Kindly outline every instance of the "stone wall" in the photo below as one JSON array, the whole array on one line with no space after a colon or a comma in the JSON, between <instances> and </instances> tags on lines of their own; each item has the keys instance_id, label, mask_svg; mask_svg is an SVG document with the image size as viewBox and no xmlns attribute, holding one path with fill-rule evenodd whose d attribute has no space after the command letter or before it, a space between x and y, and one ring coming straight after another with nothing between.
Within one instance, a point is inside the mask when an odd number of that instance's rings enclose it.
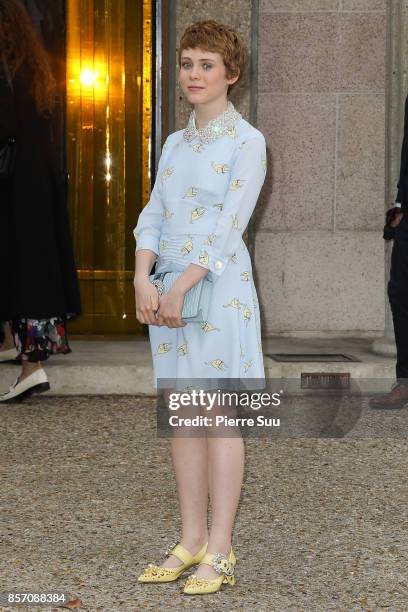
<instances>
[{"instance_id":1,"label":"stone wall","mask_svg":"<svg viewBox=\"0 0 408 612\"><path fill-rule=\"evenodd\" d=\"M255 217L255 263L257 287L262 307L263 335L352 335L381 334L384 328L384 255L382 233L384 206L385 0L259 0L258 56L257 127L265 134L268 147L268 174ZM184 28L195 20L212 18L230 24L243 34L250 46L252 13L250 0L219 2L211 1L177 0L176 33L177 44ZM247 79L234 93L232 100L244 117L249 120L251 99L256 99ZM190 109L176 85L175 130L186 125Z\"/></svg>"},{"instance_id":2,"label":"stone wall","mask_svg":"<svg viewBox=\"0 0 408 612\"><path fill-rule=\"evenodd\" d=\"M176 23L176 40L177 52L180 39L186 27L197 21L212 19L229 25L242 35L249 48L251 44L251 11L250 0L231 0L224 2L213 0L203 2L199 0L177 0ZM245 79L241 80L231 95L232 102L245 118L249 121L251 92L249 86L249 71ZM177 81L178 67L175 82L176 101L175 110L175 130L181 129L186 126L192 107L186 100Z\"/></svg>"},{"instance_id":3,"label":"stone wall","mask_svg":"<svg viewBox=\"0 0 408 612\"><path fill-rule=\"evenodd\" d=\"M385 40L386 25L385 0L259 0L258 128L266 135L269 152L269 173L256 216L256 256L257 284L263 309L263 334L344 335L381 334L384 328L384 256L382 226L384 210Z\"/></svg>"}]
</instances>

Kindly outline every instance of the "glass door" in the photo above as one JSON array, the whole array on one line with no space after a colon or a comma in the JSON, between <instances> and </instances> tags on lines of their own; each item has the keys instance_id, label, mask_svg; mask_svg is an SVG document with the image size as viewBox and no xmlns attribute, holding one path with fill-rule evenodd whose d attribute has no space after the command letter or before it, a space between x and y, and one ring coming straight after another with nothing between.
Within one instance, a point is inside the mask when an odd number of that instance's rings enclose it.
<instances>
[{"instance_id":1,"label":"glass door","mask_svg":"<svg viewBox=\"0 0 408 612\"><path fill-rule=\"evenodd\" d=\"M80 282L83 314L69 324L71 333L135 333L142 328L135 319L133 282L135 242L132 231L143 204L148 201L150 192L150 164L152 112L151 62L152 50L152 2L127 0L67 0L67 75L66 140L67 168L69 176L69 205L75 252Z\"/></svg>"}]
</instances>

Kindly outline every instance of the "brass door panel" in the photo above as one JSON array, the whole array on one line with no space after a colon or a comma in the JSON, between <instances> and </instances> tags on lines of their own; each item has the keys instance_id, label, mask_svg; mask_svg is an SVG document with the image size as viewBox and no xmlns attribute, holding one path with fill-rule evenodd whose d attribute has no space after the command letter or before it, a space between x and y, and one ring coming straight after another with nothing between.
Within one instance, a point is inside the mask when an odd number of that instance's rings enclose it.
<instances>
[{"instance_id":1,"label":"brass door panel","mask_svg":"<svg viewBox=\"0 0 408 612\"><path fill-rule=\"evenodd\" d=\"M75 254L80 282L83 314L70 324L70 331L76 333L127 333L141 331L141 325L135 320L133 282L135 242L132 231L143 204L148 201L150 192L151 108L152 93L151 82L152 17L151 2L128 0L67 0L67 167L69 175L69 202Z\"/></svg>"}]
</instances>

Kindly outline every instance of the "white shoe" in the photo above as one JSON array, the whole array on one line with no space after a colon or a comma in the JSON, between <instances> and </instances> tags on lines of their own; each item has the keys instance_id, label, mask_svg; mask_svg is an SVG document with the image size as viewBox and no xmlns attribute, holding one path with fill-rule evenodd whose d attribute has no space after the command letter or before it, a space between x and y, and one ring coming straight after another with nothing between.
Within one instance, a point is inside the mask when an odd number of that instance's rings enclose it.
<instances>
[{"instance_id":1,"label":"white shoe","mask_svg":"<svg viewBox=\"0 0 408 612\"><path fill-rule=\"evenodd\" d=\"M6 350L4 350L0 351L0 362L5 362L14 361L18 354L17 350L13 347L13 348Z\"/></svg>"},{"instance_id":2,"label":"white shoe","mask_svg":"<svg viewBox=\"0 0 408 612\"><path fill-rule=\"evenodd\" d=\"M0 395L0 402L19 401L33 394L45 392L50 389L50 387L46 373L41 367L29 376L20 381L17 379L8 392L4 394Z\"/></svg>"}]
</instances>

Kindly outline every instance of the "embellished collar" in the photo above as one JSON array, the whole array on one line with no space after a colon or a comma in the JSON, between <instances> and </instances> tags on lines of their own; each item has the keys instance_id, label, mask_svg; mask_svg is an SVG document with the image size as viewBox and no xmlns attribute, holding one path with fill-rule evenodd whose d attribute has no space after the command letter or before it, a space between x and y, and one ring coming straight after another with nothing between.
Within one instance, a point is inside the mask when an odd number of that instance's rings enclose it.
<instances>
[{"instance_id":1,"label":"embellished collar","mask_svg":"<svg viewBox=\"0 0 408 612\"><path fill-rule=\"evenodd\" d=\"M227 109L222 113L207 123L203 128L197 129L195 121L195 108L191 113L187 126L184 131L183 136L184 140L189 142L197 136L202 143L207 144L213 142L218 138L225 135L229 135L231 138L235 137L235 125L243 116L237 111L236 111L231 101L229 99L228 102Z\"/></svg>"}]
</instances>

